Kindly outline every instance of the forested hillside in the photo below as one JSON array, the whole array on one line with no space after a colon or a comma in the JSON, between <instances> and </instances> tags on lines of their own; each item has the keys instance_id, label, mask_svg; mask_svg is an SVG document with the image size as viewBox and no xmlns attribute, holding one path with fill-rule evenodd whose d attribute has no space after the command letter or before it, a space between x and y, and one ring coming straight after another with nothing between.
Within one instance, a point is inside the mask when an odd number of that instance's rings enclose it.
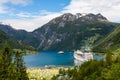
<instances>
[{"instance_id":1,"label":"forested hillside","mask_svg":"<svg viewBox=\"0 0 120 80\"><path fill-rule=\"evenodd\" d=\"M120 26L119 26L113 30L105 39L101 40L102 41L98 43L100 44L97 44L94 48L93 46L93 51L96 52L106 52L108 50L112 51L116 53L120 53Z\"/></svg>"},{"instance_id":2,"label":"forested hillside","mask_svg":"<svg viewBox=\"0 0 120 80\"><path fill-rule=\"evenodd\" d=\"M11 46L12 49L23 49L34 50L36 49L31 46L27 44L20 41L18 41L12 37L8 35L4 32L1 30L0 31L0 50L2 46L3 47L4 44L7 43Z\"/></svg>"}]
</instances>

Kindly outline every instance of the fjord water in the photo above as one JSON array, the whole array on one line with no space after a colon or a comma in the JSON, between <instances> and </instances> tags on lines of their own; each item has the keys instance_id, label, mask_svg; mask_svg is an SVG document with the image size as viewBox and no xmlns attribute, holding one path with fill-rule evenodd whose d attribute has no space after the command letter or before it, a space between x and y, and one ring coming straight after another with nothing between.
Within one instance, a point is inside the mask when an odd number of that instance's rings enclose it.
<instances>
[{"instance_id":1,"label":"fjord water","mask_svg":"<svg viewBox=\"0 0 120 80\"><path fill-rule=\"evenodd\" d=\"M31 68L29 67L34 68L49 66L57 66L55 67L62 66L66 67L70 66L79 65L79 64L80 63L76 64L76 60L75 62L73 55L73 52L67 52L69 51L62 53L64 54L58 54L58 52L53 51L49 52L51 51L43 51L38 54L26 55L24 57L25 64L27 68ZM103 57L96 55L94 55L93 58L99 60L103 58Z\"/></svg>"},{"instance_id":2,"label":"fjord water","mask_svg":"<svg viewBox=\"0 0 120 80\"><path fill-rule=\"evenodd\" d=\"M27 67L43 67L47 65L48 66L73 66L74 65L74 61L73 52L65 52L62 54L58 54L58 52L43 51L38 54L36 54L28 55L24 56L24 60Z\"/></svg>"}]
</instances>

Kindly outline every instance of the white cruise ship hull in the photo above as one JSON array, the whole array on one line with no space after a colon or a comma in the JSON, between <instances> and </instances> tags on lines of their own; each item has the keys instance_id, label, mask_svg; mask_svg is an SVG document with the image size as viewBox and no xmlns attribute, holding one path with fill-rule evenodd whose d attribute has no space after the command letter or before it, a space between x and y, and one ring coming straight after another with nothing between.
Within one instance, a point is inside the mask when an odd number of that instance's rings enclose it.
<instances>
[{"instance_id":1,"label":"white cruise ship hull","mask_svg":"<svg viewBox=\"0 0 120 80\"><path fill-rule=\"evenodd\" d=\"M74 54L74 58L78 61L83 62L88 61L92 59L93 59L93 57L92 53L86 53L75 51Z\"/></svg>"}]
</instances>

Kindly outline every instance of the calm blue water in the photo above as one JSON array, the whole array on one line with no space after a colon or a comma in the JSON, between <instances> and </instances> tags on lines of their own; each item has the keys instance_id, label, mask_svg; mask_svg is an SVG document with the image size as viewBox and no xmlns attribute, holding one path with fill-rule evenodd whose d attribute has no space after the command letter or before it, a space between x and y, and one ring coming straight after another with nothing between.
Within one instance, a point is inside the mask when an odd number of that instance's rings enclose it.
<instances>
[{"instance_id":1,"label":"calm blue water","mask_svg":"<svg viewBox=\"0 0 120 80\"><path fill-rule=\"evenodd\" d=\"M40 52L40 54L35 54L24 56L24 60L26 64L27 67L44 67L46 65L50 65L53 66L51 65L60 66L73 66L74 65L74 61L73 52L64 52L64 54L59 54L56 52Z\"/></svg>"},{"instance_id":2,"label":"calm blue water","mask_svg":"<svg viewBox=\"0 0 120 80\"><path fill-rule=\"evenodd\" d=\"M64 54L59 54L56 52L49 52L45 51L47 52L43 51L45 52L40 52L39 54L35 54L29 55L24 56L24 60L26 64L27 67L33 67L31 68L35 67L33 68L38 67L43 67L47 65L48 66L74 66L75 64L73 54L73 52L64 52ZM93 57L96 59L100 59L102 58L96 55Z\"/></svg>"}]
</instances>

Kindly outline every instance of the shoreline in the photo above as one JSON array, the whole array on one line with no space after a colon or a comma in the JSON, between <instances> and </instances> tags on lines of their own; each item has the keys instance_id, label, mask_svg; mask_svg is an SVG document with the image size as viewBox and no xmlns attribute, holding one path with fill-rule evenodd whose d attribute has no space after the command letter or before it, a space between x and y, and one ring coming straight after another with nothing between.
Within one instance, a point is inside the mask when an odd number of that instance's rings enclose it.
<instances>
[{"instance_id":1,"label":"shoreline","mask_svg":"<svg viewBox=\"0 0 120 80\"><path fill-rule=\"evenodd\" d=\"M54 69L66 68L70 68L75 66L61 66L63 65L58 66L52 65L53 66L50 65L46 65L42 67L25 67L28 69L49 69L56 68Z\"/></svg>"}]
</instances>

